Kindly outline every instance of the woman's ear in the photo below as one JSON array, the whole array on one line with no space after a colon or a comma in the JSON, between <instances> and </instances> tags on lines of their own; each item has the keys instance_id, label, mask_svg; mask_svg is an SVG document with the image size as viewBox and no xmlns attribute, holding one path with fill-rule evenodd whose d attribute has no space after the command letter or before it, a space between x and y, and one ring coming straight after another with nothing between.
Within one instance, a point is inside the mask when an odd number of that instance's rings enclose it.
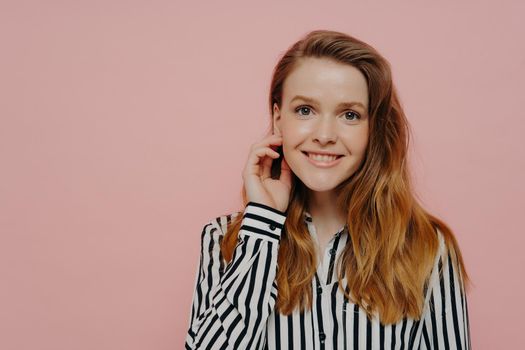
<instances>
[{"instance_id":1,"label":"woman's ear","mask_svg":"<svg viewBox=\"0 0 525 350\"><path fill-rule=\"evenodd\" d=\"M273 105L273 113L272 117L273 121L273 134L280 135L281 135L280 129L279 126L281 118L280 111L278 106L275 102Z\"/></svg>"}]
</instances>

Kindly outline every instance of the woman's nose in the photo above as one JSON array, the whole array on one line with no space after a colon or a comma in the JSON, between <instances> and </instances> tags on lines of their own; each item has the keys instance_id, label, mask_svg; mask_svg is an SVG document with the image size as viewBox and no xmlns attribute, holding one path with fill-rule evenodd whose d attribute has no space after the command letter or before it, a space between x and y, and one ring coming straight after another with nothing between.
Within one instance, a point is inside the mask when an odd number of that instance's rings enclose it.
<instances>
[{"instance_id":1,"label":"woman's nose","mask_svg":"<svg viewBox=\"0 0 525 350\"><path fill-rule=\"evenodd\" d=\"M325 144L331 141L334 142L337 140L337 127L335 118L327 117L325 118L320 118L319 123L318 122L313 133L315 139L321 144Z\"/></svg>"}]
</instances>

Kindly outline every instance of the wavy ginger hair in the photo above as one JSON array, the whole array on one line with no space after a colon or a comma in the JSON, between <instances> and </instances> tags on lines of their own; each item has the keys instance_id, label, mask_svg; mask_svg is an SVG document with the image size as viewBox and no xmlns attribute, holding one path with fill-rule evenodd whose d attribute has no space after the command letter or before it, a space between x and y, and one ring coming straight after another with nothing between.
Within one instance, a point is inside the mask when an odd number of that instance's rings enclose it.
<instances>
[{"instance_id":1,"label":"wavy ginger hair","mask_svg":"<svg viewBox=\"0 0 525 350\"><path fill-rule=\"evenodd\" d=\"M373 311L377 311L382 324L396 323L405 316L420 319L424 305L424 296L439 244L436 228L442 232L452 262L459 268L465 284L469 281L458 244L451 230L443 221L427 212L418 204L411 186L407 163L407 154L409 142L409 125L393 85L390 64L370 45L344 33L326 30L313 30L290 47L281 57L274 70L270 88L269 102L270 116L274 102L281 108L283 83L302 58L311 57L329 59L356 67L366 78L369 95L369 140L363 161L359 169L336 188L338 206L347 209L347 224L350 237L337 263L338 284L345 296L361 306L370 318ZM278 266L276 278L278 293L275 308L280 314L290 314L297 306L301 311L312 306L312 280L315 274L317 263L314 242L304 222L304 216L308 201L308 192L306 187L294 173L289 205L286 211L287 216L281 236L278 255ZM227 262L231 261L243 215L238 215L230 223L221 243L221 252ZM244 186L241 192L245 208L247 201ZM342 280L346 275L347 285L343 286Z\"/></svg>"}]
</instances>

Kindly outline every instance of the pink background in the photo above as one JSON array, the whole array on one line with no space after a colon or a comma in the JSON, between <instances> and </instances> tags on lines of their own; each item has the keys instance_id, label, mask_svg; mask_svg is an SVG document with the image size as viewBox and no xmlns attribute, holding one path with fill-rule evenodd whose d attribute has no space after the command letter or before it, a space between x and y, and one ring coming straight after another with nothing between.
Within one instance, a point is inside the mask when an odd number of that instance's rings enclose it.
<instances>
[{"instance_id":1,"label":"pink background","mask_svg":"<svg viewBox=\"0 0 525 350\"><path fill-rule=\"evenodd\" d=\"M290 2L226 2L78 1L14 2L0 4L0 348L5 350L166 349L183 348L199 251L200 230L209 219L239 209L241 174L250 144L262 138L268 125L267 96L272 70L281 52L311 29L331 29L347 32L373 45L391 62L395 81L413 130L411 160L419 198L430 211L444 219L455 231L475 286L469 296L472 343L475 349L507 349L519 347L523 322L525 286L524 278L523 225L525 165L523 95L525 88L524 2L466 1L435 4L400 1L377 4Z\"/></svg>"}]
</instances>

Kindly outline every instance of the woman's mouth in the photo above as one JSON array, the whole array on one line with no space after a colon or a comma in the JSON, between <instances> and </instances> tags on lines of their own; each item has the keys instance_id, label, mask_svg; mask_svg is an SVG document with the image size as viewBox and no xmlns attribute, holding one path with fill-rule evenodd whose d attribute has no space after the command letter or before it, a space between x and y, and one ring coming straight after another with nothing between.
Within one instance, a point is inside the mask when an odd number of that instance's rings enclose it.
<instances>
[{"instance_id":1,"label":"woman's mouth","mask_svg":"<svg viewBox=\"0 0 525 350\"><path fill-rule=\"evenodd\" d=\"M321 155L313 153L310 153L302 151L302 152L307 158L310 163L318 167L324 168L331 167L339 163L343 155Z\"/></svg>"}]
</instances>

